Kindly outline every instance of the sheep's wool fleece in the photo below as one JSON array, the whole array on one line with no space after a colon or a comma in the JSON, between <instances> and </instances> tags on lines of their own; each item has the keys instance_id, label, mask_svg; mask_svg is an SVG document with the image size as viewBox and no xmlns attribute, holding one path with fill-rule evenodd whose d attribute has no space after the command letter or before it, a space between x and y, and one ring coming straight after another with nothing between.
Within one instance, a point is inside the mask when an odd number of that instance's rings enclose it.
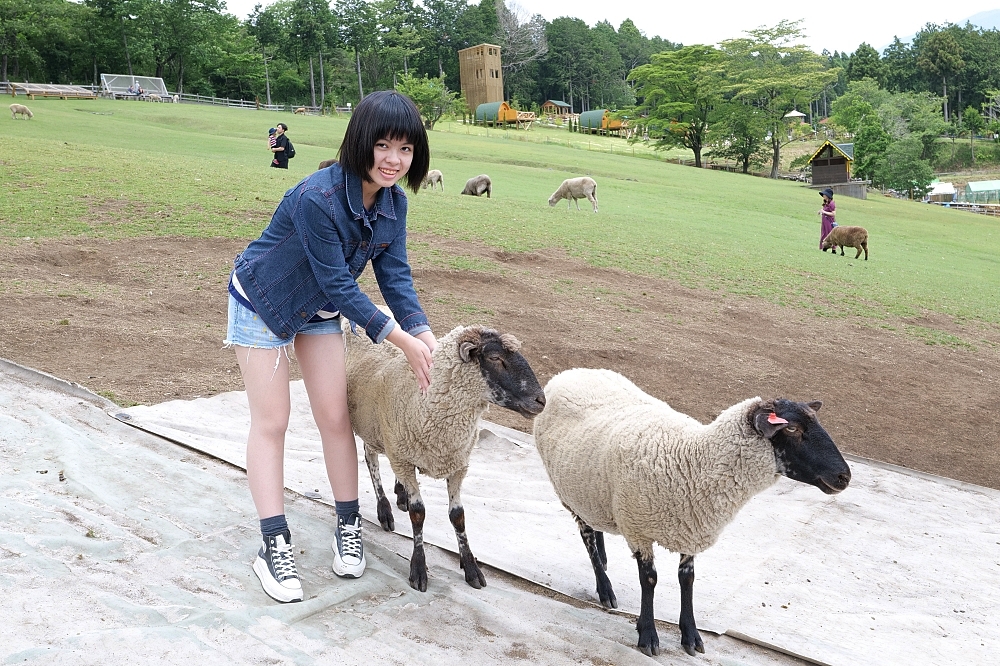
<instances>
[{"instance_id":1,"label":"sheep's wool fleece","mask_svg":"<svg viewBox=\"0 0 1000 666\"><path fill-rule=\"evenodd\" d=\"M752 497L777 481L778 471L772 445L750 425L749 415L762 401L754 397L729 408L707 426L645 393L622 375L608 370L574 369L557 374L545 385L546 409L535 419L534 430L537 448L561 502L595 530L624 535L630 549L651 558L654 541L672 552L694 555L712 546L725 526Z\"/></svg>"},{"instance_id":2,"label":"sheep's wool fleece","mask_svg":"<svg viewBox=\"0 0 1000 666\"><path fill-rule=\"evenodd\" d=\"M432 356L431 384L426 395L421 394L414 376L402 351L390 344L375 344L346 330L347 354L348 405L354 431L373 449L386 455L395 472L400 464L413 465L432 478L444 478L468 467L469 456L478 436L478 419L487 408L486 385L477 362L462 362L459 353L460 342L478 340L479 327L456 327L440 340Z\"/></svg>"}]
</instances>

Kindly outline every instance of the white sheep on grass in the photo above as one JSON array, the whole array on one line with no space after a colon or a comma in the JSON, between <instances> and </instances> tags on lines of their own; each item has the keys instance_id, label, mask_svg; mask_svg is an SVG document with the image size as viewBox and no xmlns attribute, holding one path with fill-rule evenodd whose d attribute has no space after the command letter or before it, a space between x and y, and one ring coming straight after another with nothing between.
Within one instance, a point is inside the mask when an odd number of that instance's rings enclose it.
<instances>
[{"instance_id":1,"label":"white sheep on grass","mask_svg":"<svg viewBox=\"0 0 1000 666\"><path fill-rule=\"evenodd\" d=\"M527 360L519 352L520 343L512 336L479 326L458 327L439 340L432 357L431 384L425 395L421 394L403 353L391 344L373 344L346 329L348 404L353 429L364 441L366 459L377 499L379 523L389 532L395 527L392 509L381 484L378 454L386 454L397 480L394 489L400 510L408 511L413 531L413 553L411 558L409 584L423 593L428 587L423 541L425 510L417 481L416 470L433 478L447 478L449 517L457 536L461 566L468 584L477 590L487 583L470 549L465 531L465 515L459 492L467 472L471 451L478 438L478 421L491 402L530 417L542 411L546 398Z\"/></svg>"},{"instance_id":2,"label":"white sheep on grass","mask_svg":"<svg viewBox=\"0 0 1000 666\"><path fill-rule=\"evenodd\" d=\"M12 119L15 119L18 114L22 116L23 119L29 119L33 118L33 114L30 109L26 106L21 104L16 103L10 105L10 109L12 114Z\"/></svg>"},{"instance_id":3,"label":"white sheep on grass","mask_svg":"<svg viewBox=\"0 0 1000 666\"><path fill-rule=\"evenodd\" d=\"M435 184L439 184L442 191L443 191L443 173L439 170L436 169L428 171L421 184L422 188L430 187L430 189L434 189Z\"/></svg>"},{"instance_id":4,"label":"white sheep on grass","mask_svg":"<svg viewBox=\"0 0 1000 666\"><path fill-rule=\"evenodd\" d=\"M579 177L564 180L558 189L549 197L548 201L549 205L554 207L561 200L566 198L568 209L571 201L575 202L578 210L580 209L578 201L580 199L587 198L592 204L594 213L598 213L598 201L596 195L596 183L591 177Z\"/></svg>"},{"instance_id":5,"label":"white sheep on grass","mask_svg":"<svg viewBox=\"0 0 1000 666\"><path fill-rule=\"evenodd\" d=\"M637 627L639 648L648 655L659 654L659 641L653 619L653 596L657 578L653 560L653 542L681 555L678 573L681 591L680 644L689 655L705 651L693 615L694 556L714 544L721 531L753 496L772 485L780 475L819 487L825 493L836 494L847 487L852 475L838 448L815 416L822 402L803 403L780 399L765 402L758 398L748 399L723 411L712 423L705 425L643 392L625 377L608 370L572 369L554 376L545 387L547 406L534 423L536 446L559 498L575 518L595 573L598 597L605 607L618 607L607 573L603 531L622 535L637 561L642 595Z\"/></svg>"}]
</instances>

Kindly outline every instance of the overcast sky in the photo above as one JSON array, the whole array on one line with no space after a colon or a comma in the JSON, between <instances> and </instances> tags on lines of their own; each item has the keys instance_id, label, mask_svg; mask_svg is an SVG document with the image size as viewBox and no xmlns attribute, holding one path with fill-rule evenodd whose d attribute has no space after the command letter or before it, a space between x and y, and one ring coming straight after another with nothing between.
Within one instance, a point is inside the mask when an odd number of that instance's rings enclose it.
<instances>
[{"instance_id":1,"label":"overcast sky","mask_svg":"<svg viewBox=\"0 0 1000 666\"><path fill-rule=\"evenodd\" d=\"M565 15L582 19L591 26L602 20L607 20L617 27L623 19L629 18L648 36L658 35L669 40L686 44L709 43L740 36L743 31L763 25L773 25L783 19L803 19L808 44L818 52L824 49L853 52L862 41L880 50L890 42L895 34L905 41L927 23L961 22L978 12L1000 9L1000 0L911 0L907 2L879 0L841 0L824 3L807 3L800 0L741 2L718 1L696 2L662 2L655 0L620 0L614 3L603 0L516 0L531 13L539 13L549 20ZM226 0L230 12L244 18L258 2L267 6L275 0Z\"/></svg>"}]
</instances>

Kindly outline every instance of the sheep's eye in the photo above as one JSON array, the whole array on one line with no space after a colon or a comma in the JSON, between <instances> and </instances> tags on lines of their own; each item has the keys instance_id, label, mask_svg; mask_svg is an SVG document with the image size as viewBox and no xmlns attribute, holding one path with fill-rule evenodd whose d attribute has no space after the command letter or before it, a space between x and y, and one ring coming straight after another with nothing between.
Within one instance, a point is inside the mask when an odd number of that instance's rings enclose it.
<instances>
[{"instance_id":1,"label":"sheep's eye","mask_svg":"<svg viewBox=\"0 0 1000 666\"><path fill-rule=\"evenodd\" d=\"M799 430L800 429L796 426L792 425L788 426L784 429L786 433L791 434L796 434Z\"/></svg>"}]
</instances>

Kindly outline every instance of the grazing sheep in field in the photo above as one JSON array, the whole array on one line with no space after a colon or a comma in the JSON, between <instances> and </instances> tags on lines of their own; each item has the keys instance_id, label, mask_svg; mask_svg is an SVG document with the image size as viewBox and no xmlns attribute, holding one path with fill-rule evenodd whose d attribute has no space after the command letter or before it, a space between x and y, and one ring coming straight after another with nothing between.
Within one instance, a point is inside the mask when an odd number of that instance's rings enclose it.
<instances>
[{"instance_id":1,"label":"grazing sheep in field","mask_svg":"<svg viewBox=\"0 0 1000 666\"><path fill-rule=\"evenodd\" d=\"M653 560L653 542L681 555L678 573L681 591L680 631L682 648L689 654L705 651L693 615L694 556L711 546L728 523L752 497L772 485L780 475L816 486L829 495L846 489L852 473L838 449L815 415L822 402L748 399L723 411L712 423L705 425L643 392L625 377L608 370L572 369L554 376L545 387L547 407L534 421L535 444L559 498L575 518L595 572L598 598L605 607L618 607L607 573L603 531L622 535L637 560L642 596L637 628L639 649L648 655L659 654L659 641L653 619L653 597L657 576Z\"/></svg>"},{"instance_id":2,"label":"grazing sheep in field","mask_svg":"<svg viewBox=\"0 0 1000 666\"><path fill-rule=\"evenodd\" d=\"M172 102L174 103L178 103L179 101L179 96L178 94L174 94L172 97Z\"/></svg>"},{"instance_id":3,"label":"grazing sheep in field","mask_svg":"<svg viewBox=\"0 0 1000 666\"><path fill-rule=\"evenodd\" d=\"M596 183L591 177L577 177L579 178L565 179L558 189L549 197L548 201L549 205L554 207L560 200L566 199L568 209L571 200L576 203L577 209L580 210L578 200L584 198L588 199L592 204L594 213L598 213L598 201L596 195Z\"/></svg>"},{"instance_id":4,"label":"grazing sheep in field","mask_svg":"<svg viewBox=\"0 0 1000 666\"><path fill-rule=\"evenodd\" d=\"M148 96L148 101L153 102L160 102L162 101L162 97L158 94L153 93L149 95Z\"/></svg>"},{"instance_id":5,"label":"grazing sheep in field","mask_svg":"<svg viewBox=\"0 0 1000 666\"><path fill-rule=\"evenodd\" d=\"M337 159L328 159L320 162L318 168L320 170L327 168L337 163Z\"/></svg>"},{"instance_id":6,"label":"grazing sheep in field","mask_svg":"<svg viewBox=\"0 0 1000 666\"><path fill-rule=\"evenodd\" d=\"M428 585L422 532L425 510L417 481L416 470L433 478L447 478L449 517L457 536L461 566L468 584L477 590L487 583L469 547L465 531L465 516L459 490L468 468L471 451L478 438L478 421L490 403L518 412L530 418L543 410L545 396L528 362L519 352L520 343L512 336L479 326L457 327L440 339L432 357L431 383L426 393L421 395L403 352L389 344L372 344L346 329L348 398L350 416L355 432L364 440L365 455L377 499L379 522L387 532L394 528L393 513L380 481L378 453L385 453L397 478L394 489L400 510L408 511L414 536L409 579L410 586L424 593Z\"/></svg>"},{"instance_id":7,"label":"grazing sheep in field","mask_svg":"<svg viewBox=\"0 0 1000 666\"><path fill-rule=\"evenodd\" d=\"M440 184L441 189L443 192L443 173L439 170L435 169L429 171L424 178L421 185L422 188L427 188L428 186L433 190L435 184Z\"/></svg>"},{"instance_id":8,"label":"grazing sheep in field","mask_svg":"<svg viewBox=\"0 0 1000 666\"><path fill-rule=\"evenodd\" d=\"M305 114L307 110L303 107L299 107L294 110L294 114Z\"/></svg>"},{"instance_id":9,"label":"grazing sheep in field","mask_svg":"<svg viewBox=\"0 0 1000 666\"><path fill-rule=\"evenodd\" d=\"M461 194L465 195L480 196L485 192L487 198L491 198L492 185L491 180L488 175L482 174L468 180Z\"/></svg>"},{"instance_id":10,"label":"grazing sheep in field","mask_svg":"<svg viewBox=\"0 0 1000 666\"><path fill-rule=\"evenodd\" d=\"M33 114L29 108L23 105L15 103L10 105L10 109L12 114L12 119L16 119L16 115L19 114L21 115L23 119L29 119L33 118Z\"/></svg>"},{"instance_id":11,"label":"grazing sheep in field","mask_svg":"<svg viewBox=\"0 0 1000 666\"><path fill-rule=\"evenodd\" d=\"M844 247L851 247L856 249L857 253L855 259L859 258L863 249L865 256L865 260L868 261L868 233L865 228L858 226L837 226L822 240L821 247L824 252L829 248L833 247L833 254L836 254L836 246L839 246L841 250L841 256L844 256Z\"/></svg>"}]
</instances>

